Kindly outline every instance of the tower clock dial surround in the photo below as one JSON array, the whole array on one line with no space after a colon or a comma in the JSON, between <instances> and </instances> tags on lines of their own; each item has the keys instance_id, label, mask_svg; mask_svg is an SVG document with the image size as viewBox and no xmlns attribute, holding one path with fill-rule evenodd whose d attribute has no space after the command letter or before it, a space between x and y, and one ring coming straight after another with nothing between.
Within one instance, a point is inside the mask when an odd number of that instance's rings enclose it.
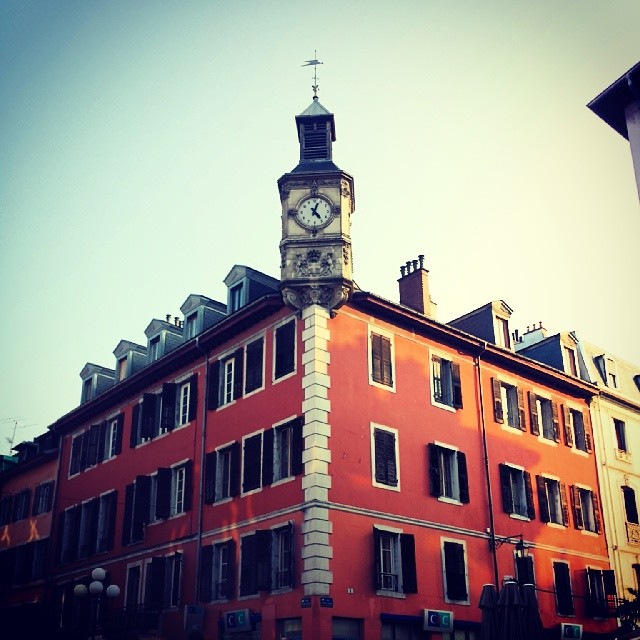
<instances>
[{"instance_id":1,"label":"tower clock dial surround","mask_svg":"<svg viewBox=\"0 0 640 640\"><path fill-rule=\"evenodd\" d=\"M313 230L317 230L326 226L331 222L333 216L331 203L325 198L318 196L311 196L303 199L298 205L295 210L295 219L302 227Z\"/></svg>"}]
</instances>

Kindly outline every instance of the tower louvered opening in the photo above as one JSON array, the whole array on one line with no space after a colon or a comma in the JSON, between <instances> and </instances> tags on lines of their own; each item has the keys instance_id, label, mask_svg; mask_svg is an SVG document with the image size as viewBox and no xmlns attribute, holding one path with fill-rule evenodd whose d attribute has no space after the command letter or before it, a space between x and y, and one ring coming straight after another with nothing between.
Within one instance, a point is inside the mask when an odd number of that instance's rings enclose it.
<instances>
[{"instance_id":1,"label":"tower louvered opening","mask_svg":"<svg viewBox=\"0 0 640 640\"><path fill-rule=\"evenodd\" d=\"M314 123L313 125L304 127L303 138L302 159L307 160L330 159L330 153L329 138L326 123Z\"/></svg>"}]
</instances>

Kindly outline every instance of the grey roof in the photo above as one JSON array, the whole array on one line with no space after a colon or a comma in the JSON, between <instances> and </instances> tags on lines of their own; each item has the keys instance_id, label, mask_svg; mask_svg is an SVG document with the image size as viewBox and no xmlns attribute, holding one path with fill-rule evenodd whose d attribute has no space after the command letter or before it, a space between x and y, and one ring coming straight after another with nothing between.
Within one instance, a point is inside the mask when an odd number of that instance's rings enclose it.
<instances>
[{"instance_id":1,"label":"grey roof","mask_svg":"<svg viewBox=\"0 0 640 640\"><path fill-rule=\"evenodd\" d=\"M299 115L304 117L308 116L312 117L325 115L329 116L333 115L322 105L315 96L312 103Z\"/></svg>"}]
</instances>

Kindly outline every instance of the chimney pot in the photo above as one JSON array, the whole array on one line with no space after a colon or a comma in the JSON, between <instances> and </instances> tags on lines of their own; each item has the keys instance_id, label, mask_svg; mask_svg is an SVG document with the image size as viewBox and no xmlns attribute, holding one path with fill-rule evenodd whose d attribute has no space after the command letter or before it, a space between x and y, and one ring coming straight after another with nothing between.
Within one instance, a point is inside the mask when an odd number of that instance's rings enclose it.
<instances>
[{"instance_id":1,"label":"chimney pot","mask_svg":"<svg viewBox=\"0 0 640 640\"><path fill-rule=\"evenodd\" d=\"M411 262L413 263L413 267L414 271L418 269L418 260L415 259Z\"/></svg>"},{"instance_id":2,"label":"chimney pot","mask_svg":"<svg viewBox=\"0 0 640 640\"><path fill-rule=\"evenodd\" d=\"M423 268L424 264L424 256L425 255L422 254L418 255L419 265L421 269Z\"/></svg>"},{"instance_id":3,"label":"chimney pot","mask_svg":"<svg viewBox=\"0 0 640 640\"><path fill-rule=\"evenodd\" d=\"M407 261L406 263L407 275L411 272L411 261Z\"/></svg>"},{"instance_id":4,"label":"chimney pot","mask_svg":"<svg viewBox=\"0 0 640 640\"><path fill-rule=\"evenodd\" d=\"M166 314L165 318L166 322L169 322L171 318L171 314Z\"/></svg>"},{"instance_id":5,"label":"chimney pot","mask_svg":"<svg viewBox=\"0 0 640 640\"><path fill-rule=\"evenodd\" d=\"M405 277L406 273L406 266L402 265L400 268L401 272L401 277Z\"/></svg>"}]
</instances>

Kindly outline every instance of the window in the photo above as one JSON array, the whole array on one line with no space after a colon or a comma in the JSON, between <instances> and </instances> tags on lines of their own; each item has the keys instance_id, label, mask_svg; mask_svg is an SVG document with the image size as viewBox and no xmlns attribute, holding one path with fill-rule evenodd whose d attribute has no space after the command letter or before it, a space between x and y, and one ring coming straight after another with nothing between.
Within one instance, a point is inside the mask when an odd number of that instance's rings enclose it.
<instances>
[{"instance_id":1,"label":"window","mask_svg":"<svg viewBox=\"0 0 640 640\"><path fill-rule=\"evenodd\" d=\"M99 553L108 551L112 549L114 540L117 497L117 491L112 491L99 497L95 542L95 552Z\"/></svg>"},{"instance_id":2,"label":"window","mask_svg":"<svg viewBox=\"0 0 640 640\"><path fill-rule=\"evenodd\" d=\"M444 498L463 503L469 503L469 495L466 460L464 453L448 447L432 443L427 445L428 449L430 488L431 495L440 498Z\"/></svg>"},{"instance_id":3,"label":"window","mask_svg":"<svg viewBox=\"0 0 640 640\"><path fill-rule=\"evenodd\" d=\"M496 339L496 344L501 347L509 349L511 347L509 331L508 320L500 317L496 317L497 332Z\"/></svg>"},{"instance_id":4,"label":"window","mask_svg":"<svg viewBox=\"0 0 640 640\"><path fill-rule=\"evenodd\" d=\"M244 356L242 347L234 352L225 356L209 365L209 376L210 380L208 402L207 404L209 409L214 409L231 403L242 396L243 360Z\"/></svg>"},{"instance_id":5,"label":"window","mask_svg":"<svg viewBox=\"0 0 640 640\"><path fill-rule=\"evenodd\" d=\"M610 358L607 358L606 368L607 376L607 386L614 388L618 388L617 379L617 370L616 365L614 360Z\"/></svg>"},{"instance_id":6,"label":"window","mask_svg":"<svg viewBox=\"0 0 640 640\"><path fill-rule=\"evenodd\" d=\"M515 562L517 581L520 586L527 584L535 585L535 578L533 561L533 557L516 555Z\"/></svg>"},{"instance_id":7,"label":"window","mask_svg":"<svg viewBox=\"0 0 640 640\"><path fill-rule=\"evenodd\" d=\"M558 415L558 406L556 402L529 392L528 396L529 400L530 428L532 434L539 435L548 440L559 442L560 438Z\"/></svg>"},{"instance_id":8,"label":"window","mask_svg":"<svg viewBox=\"0 0 640 640\"><path fill-rule=\"evenodd\" d=\"M93 387L93 378L89 378L83 381L82 392L82 403L85 403L91 400Z\"/></svg>"},{"instance_id":9,"label":"window","mask_svg":"<svg viewBox=\"0 0 640 640\"><path fill-rule=\"evenodd\" d=\"M272 585L275 590L293 587L293 525L290 523L285 526L277 528L273 531L272 577Z\"/></svg>"},{"instance_id":10,"label":"window","mask_svg":"<svg viewBox=\"0 0 640 640\"><path fill-rule=\"evenodd\" d=\"M332 640L362 640L362 621L358 619L332 617L332 630L331 634Z\"/></svg>"},{"instance_id":11,"label":"window","mask_svg":"<svg viewBox=\"0 0 640 640\"><path fill-rule=\"evenodd\" d=\"M0 526L3 526L9 524L11 520L12 507L13 501L13 494L4 495L0 501Z\"/></svg>"},{"instance_id":12,"label":"window","mask_svg":"<svg viewBox=\"0 0 640 640\"><path fill-rule=\"evenodd\" d=\"M182 558L181 551L171 555L153 557L146 567L144 604L146 610L156 611L181 606L180 596Z\"/></svg>"},{"instance_id":13,"label":"window","mask_svg":"<svg viewBox=\"0 0 640 640\"><path fill-rule=\"evenodd\" d=\"M263 474L263 484L268 484L292 477L302 472L302 450L303 446L302 431L302 419L297 418L286 423L265 431L264 435Z\"/></svg>"},{"instance_id":14,"label":"window","mask_svg":"<svg viewBox=\"0 0 640 640\"><path fill-rule=\"evenodd\" d=\"M102 461L110 459L118 455L121 451L122 442L123 414L120 415L103 423L102 422L98 459Z\"/></svg>"},{"instance_id":15,"label":"window","mask_svg":"<svg viewBox=\"0 0 640 640\"><path fill-rule=\"evenodd\" d=\"M153 362L158 359L160 351L160 336L155 336L149 343L149 349L148 356L149 362Z\"/></svg>"},{"instance_id":16,"label":"window","mask_svg":"<svg viewBox=\"0 0 640 640\"><path fill-rule=\"evenodd\" d=\"M592 452L592 440L590 431L585 423L588 418L588 414L583 414L581 411L564 406L565 437L565 444L568 446L574 446L578 450L588 452Z\"/></svg>"},{"instance_id":17,"label":"window","mask_svg":"<svg viewBox=\"0 0 640 640\"><path fill-rule=\"evenodd\" d=\"M566 485L555 479L537 475L536 482L537 480L538 497L540 512L540 519L544 522L568 526L569 522L568 507L566 492Z\"/></svg>"},{"instance_id":18,"label":"window","mask_svg":"<svg viewBox=\"0 0 640 640\"><path fill-rule=\"evenodd\" d=\"M53 496L55 483L52 480L41 484L36 487L34 497L32 509L32 515L35 516L51 511L53 502Z\"/></svg>"},{"instance_id":19,"label":"window","mask_svg":"<svg viewBox=\"0 0 640 640\"><path fill-rule=\"evenodd\" d=\"M177 410L177 425L180 426L187 424L189 421L189 416L190 396L191 384L189 382L181 384L179 387Z\"/></svg>"},{"instance_id":20,"label":"window","mask_svg":"<svg viewBox=\"0 0 640 640\"><path fill-rule=\"evenodd\" d=\"M263 387L264 351L264 339L262 337L247 344L246 349L246 357L245 394L248 394Z\"/></svg>"},{"instance_id":21,"label":"window","mask_svg":"<svg viewBox=\"0 0 640 640\"><path fill-rule=\"evenodd\" d=\"M261 488L262 474L262 432L243 437L243 457L242 480L242 493L246 493Z\"/></svg>"},{"instance_id":22,"label":"window","mask_svg":"<svg viewBox=\"0 0 640 640\"><path fill-rule=\"evenodd\" d=\"M190 486L190 480L188 483L188 475L192 465L182 464L171 469L171 487L170 510L170 516L178 515L185 512L190 506L190 497L189 492ZM160 485L158 488L158 495L160 492Z\"/></svg>"},{"instance_id":23,"label":"window","mask_svg":"<svg viewBox=\"0 0 640 640\"><path fill-rule=\"evenodd\" d=\"M617 597L614 572L610 570L587 568L586 571L587 597L586 608L587 606L587 615L594 618L602 618L615 616L616 610L618 604Z\"/></svg>"},{"instance_id":24,"label":"window","mask_svg":"<svg viewBox=\"0 0 640 640\"><path fill-rule=\"evenodd\" d=\"M465 556L465 544L451 541L443 541L442 554L445 596L445 602L468 602L468 583Z\"/></svg>"},{"instance_id":25,"label":"window","mask_svg":"<svg viewBox=\"0 0 640 640\"><path fill-rule=\"evenodd\" d=\"M394 388L393 355L393 342L391 336L383 335L371 331L369 344L370 382L375 385Z\"/></svg>"},{"instance_id":26,"label":"window","mask_svg":"<svg viewBox=\"0 0 640 640\"><path fill-rule=\"evenodd\" d=\"M417 578L415 556L415 545L414 536L396 531L373 527L375 580L374 587L379 596L388 593L417 593Z\"/></svg>"},{"instance_id":27,"label":"window","mask_svg":"<svg viewBox=\"0 0 640 640\"><path fill-rule=\"evenodd\" d=\"M626 430L626 426L624 421L614 418L613 420L616 443L617 448L619 451L627 453L629 451L627 441Z\"/></svg>"},{"instance_id":28,"label":"window","mask_svg":"<svg viewBox=\"0 0 640 640\"><path fill-rule=\"evenodd\" d=\"M128 358L126 356L121 358L117 360L116 375L116 380L121 381L126 378L127 370L127 362Z\"/></svg>"},{"instance_id":29,"label":"window","mask_svg":"<svg viewBox=\"0 0 640 640\"><path fill-rule=\"evenodd\" d=\"M78 551L78 542L80 527L80 521L82 505L75 505L67 509L59 515L58 537L58 549L57 560L60 564L74 561L77 557Z\"/></svg>"},{"instance_id":30,"label":"window","mask_svg":"<svg viewBox=\"0 0 640 640\"><path fill-rule=\"evenodd\" d=\"M505 464L499 465L503 509L505 513L524 518L535 519L535 513L530 474L522 469Z\"/></svg>"},{"instance_id":31,"label":"window","mask_svg":"<svg viewBox=\"0 0 640 640\"><path fill-rule=\"evenodd\" d=\"M80 512L80 521L78 541L78 558L87 558L95 552L95 543L96 535L95 527L96 519L99 503L99 498L95 498L83 503Z\"/></svg>"},{"instance_id":32,"label":"window","mask_svg":"<svg viewBox=\"0 0 640 640\"><path fill-rule=\"evenodd\" d=\"M462 408L462 397L460 375L460 365L451 361L434 355L432 359L432 396L434 403L441 404L455 408Z\"/></svg>"},{"instance_id":33,"label":"window","mask_svg":"<svg viewBox=\"0 0 640 640\"><path fill-rule=\"evenodd\" d=\"M566 367L566 372L573 376L578 376L578 371L575 352L572 348L564 346L563 349L565 359Z\"/></svg>"},{"instance_id":34,"label":"window","mask_svg":"<svg viewBox=\"0 0 640 640\"><path fill-rule=\"evenodd\" d=\"M231 313L240 309L243 305L244 300L243 291L243 284L242 282L231 287L229 291L229 307Z\"/></svg>"},{"instance_id":35,"label":"window","mask_svg":"<svg viewBox=\"0 0 640 640\"><path fill-rule=\"evenodd\" d=\"M14 522L24 519L28 516L29 512L30 500L31 492L29 488L27 488L14 495L12 509L11 521Z\"/></svg>"},{"instance_id":36,"label":"window","mask_svg":"<svg viewBox=\"0 0 640 640\"><path fill-rule=\"evenodd\" d=\"M295 371L296 355L296 345L295 318L277 327L275 331L274 360L274 380L278 380Z\"/></svg>"},{"instance_id":37,"label":"window","mask_svg":"<svg viewBox=\"0 0 640 640\"><path fill-rule=\"evenodd\" d=\"M495 421L523 431L526 429L524 413L524 395L522 390L512 385L493 378L492 383L494 414Z\"/></svg>"},{"instance_id":38,"label":"window","mask_svg":"<svg viewBox=\"0 0 640 640\"><path fill-rule=\"evenodd\" d=\"M201 599L205 602L228 599L233 597L233 573L235 557L235 540L226 541L203 547L201 553Z\"/></svg>"},{"instance_id":39,"label":"window","mask_svg":"<svg viewBox=\"0 0 640 640\"><path fill-rule=\"evenodd\" d=\"M626 486L621 487L623 495L624 505L625 509L626 521L633 524L639 524L637 505L635 492L633 488Z\"/></svg>"},{"instance_id":40,"label":"window","mask_svg":"<svg viewBox=\"0 0 640 640\"><path fill-rule=\"evenodd\" d=\"M34 541L14 547L6 551L0 553L0 566L3 576L0 582L5 582L6 586L13 584L15 585L27 583L44 578L49 545L49 538Z\"/></svg>"},{"instance_id":41,"label":"window","mask_svg":"<svg viewBox=\"0 0 640 640\"><path fill-rule=\"evenodd\" d=\"M238 482L240 459L240 443L234 442L215 451L207 453L205 457L205 493L204 500L206 504L212 504L229 498L239 494Z\"/></svg>"},{"instance_id":42,"label":"window","mask_svg":"<svg viewBox=\"0 0 640 640\"><path fill-rule=\"evenodd\" d=\"M140 565L128 566L127 572L126 585L125 602L126 612L131 613L136 612L138 608L138 604L140 597L141 573L141 569Z\"/></svg>"},{"instance_id":43,"label":"window","mask_svg":"<svg viewBox=\"0 0 640 640\"><path fill-rule=\"evenodd\" d=\"M570 573L568 564L564 562L553 562L554 581L556 598L556 607L558 615L574 615L574 607Z\"/></svg>"},{"instance_id":44,"label":"window","mask_svg":"<svg viewBox=\"0 0 640 640\"><path fill-rule=\"evenodd\" d=\"M197 311L187 317L184 330L185 334L185 339L189 340L196 336L197 332Z\"/></svg>"},{"instance_id":45,"label":"window","mask_svg":"<svg viewBox=\"0 0 640 640\"><path fill-rule=\"evenodd\" d=\"M399 477L397 443L397 431L392 429L372 425L372 456L373 478L373 485L382 488L394 488L399 489Z\"/></svg>"},{"instance_id":46,"label":"window","mask_svg":"<svg viewBox=\"0 0 640 640\"><path fill-rule=\"evenodd\" d=\"M574 520L575 528L596 533L600 533L601 528L600 519L600 511L597 496L589 489L575 485L571 487L572 505L574 513Z\"/></svg>"},{"instance_id":47,"label":"window","mask_svg":"<svg viewBox=\"0 0 640 640\"><path fill-rule=\"evenodd\" d=\"M259 530L250 535L246 535L241 538L240 579L240 596L256 595L261 591L268 591L271 587L271 573L269 569L269 562L271 558L271 541L272 535L270 530Z\"/></svg>"}]
</instances>

